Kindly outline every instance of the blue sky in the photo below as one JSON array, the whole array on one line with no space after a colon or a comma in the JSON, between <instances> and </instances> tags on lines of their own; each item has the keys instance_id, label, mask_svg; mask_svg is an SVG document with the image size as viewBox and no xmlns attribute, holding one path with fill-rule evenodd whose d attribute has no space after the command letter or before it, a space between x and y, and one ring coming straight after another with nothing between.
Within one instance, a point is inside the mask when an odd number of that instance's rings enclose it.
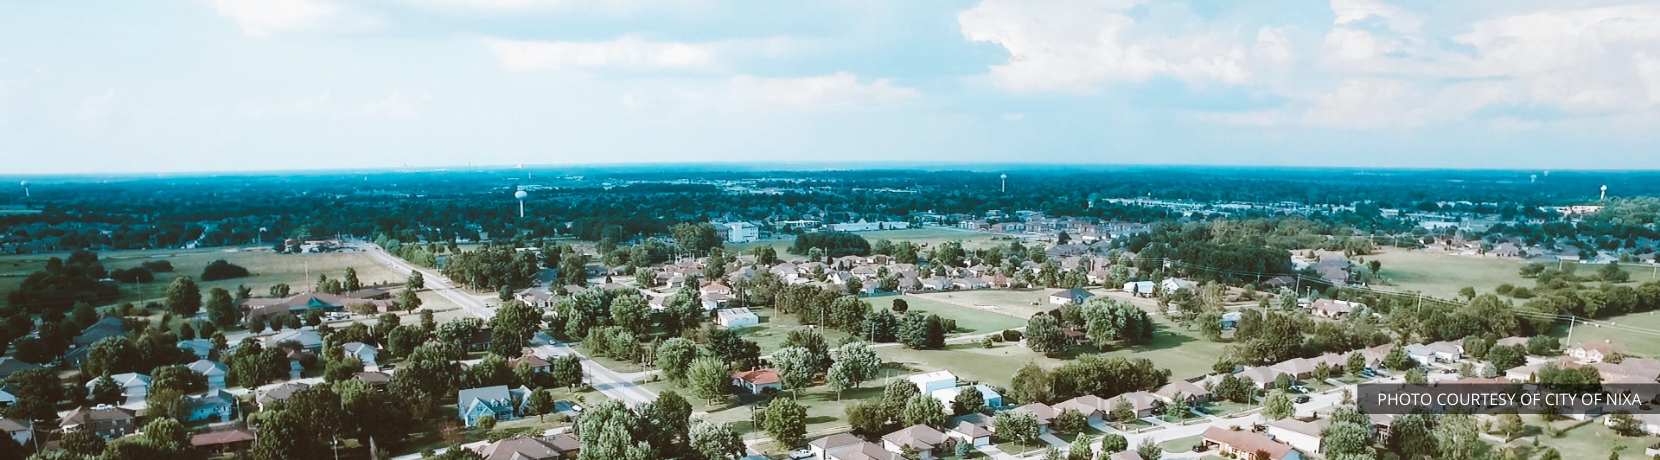
<instances>
[{"instance_id":1,"label":"blue sky","mask_svg":"<svg viewBox=\"0 0 1660 460\"><path fill-rule=\"evenodd\" d=\"M1520 0L1452 2L1357 0L1259 2L1091 0L1011 1L432 0L147 0L116 2L0 0L0 169L10 173L149 172L641 162L993 162L1552 169L1652 169L1660 165L1660 3Z\"/></svg>"}]
</instances>

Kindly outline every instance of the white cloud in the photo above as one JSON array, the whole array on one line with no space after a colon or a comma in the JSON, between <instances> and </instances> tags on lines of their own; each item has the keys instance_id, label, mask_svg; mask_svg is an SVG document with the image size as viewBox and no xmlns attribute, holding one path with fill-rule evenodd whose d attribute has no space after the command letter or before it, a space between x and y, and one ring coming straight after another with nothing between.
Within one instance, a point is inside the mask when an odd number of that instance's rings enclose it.
<instances>
[{"instance_id":1,"label":"white cloud","mask_svg":"<svg viewBox=\"0 0 1660 460\"><path fill-rule=\"evenodd\" d=\"M1287 36L1285 28L1264 27L1259 30L1254 50L1257 56L1267 61L1279 64L1291 62L1297 56L1293 45Z\"/></svg>"},{"instance_id":2,"label":"white cloud","mask_svg":"<svg viewBox=\"0 0 1660 460\"><path fill-rule=\"evenodd\" d=\"M806 111L837 110L892 107L906 103L919 97L920 93L914 89L894 85L891 79L882 78L866 83L860 83L856 75L844 72L820 76L795 78L764 78L751 75L739 75L731 79L731 91L734 99L764 106Z\"/></svg>"},{"instance_id":3,"label":"white cloud","mask_svg":"<svg viewBox=\"0 0 1660 460\"><path fill-rule=\"evenodd\" d=\"M663 13L690 12L708 8L717 3L711 0L679 0L670 2L641 0L403 0L409 3L436 10L512 13L528 11L587 12L616 16L624 16L647 13Z\"/></svg>"},{"instance_id":4,"label":"white cloud","mask_svg":"<svg viewBox=\"0 0 1660 460\"><path fill-rule=\"evenodd\" d=\"M313 30L334 30L353 31L371 29L378 26L380 22L378 16L360 10L324 0L212 0L219 14L233 19L249 35L263 37L280 33Z\"/></svg>"},{"instance_id":5,"label":"white cloud","mask_svg":"<svg viewBox=\"0 0 1660 460\"><path fill-rule=\"evenodd\" d=\"M397 120L417 118L424 114L432 99L430 95L411 96L399 91L394 91L385 98L355 103L338 101L331 93L325 92L310 94L290 101L271 103L243 103L238 110L250 118L302 118L340 120Z\"/></svg>"},{"instance_id":6,"label":"white cloud","mask_svg":"<svg viewBox=\"0 0 1660 460\"><path fill-rule=\"evenodd\" d=\"M674 42L652 42L632 37L625 37L603 42L560 42L487 39L486 43L509 70L561 70L611 68L632 69L688 68L711 65L715 60L716 54L713 46Z\"/></svg>"},{"instance_id":7,"label":"white cloud","mask_svg":"<svg viewBox=\"0 0 1660 460\"><path fill-rule=\"evenodd\" d=\"M1020 91L1058 90L1076 92L1091 92L1098 83L1113 81L1141 81L1160 76L1167 76L1190 82L1246 83L1251 77L1246 61L1247 48L1230 36L1214 32L1179 35L1164 35L1139 24L1126 12L1140 1L1063 0L1039 2L1019 2L1012 0L986 0L959 15L957 20L964 35L970 41L995 43L1005 48L1010 55L1009 62L991 67L990 77L1001 86Z\"/></svg>"},{"instance_id":8,"label":"white cloud","mask_svg":"<svg viewBox=\"0 0 1660 460\"><path fill-rule=\"evenodd\" d=\"M93 123L104 119L108 117L115 94L113 90L108 90L103 94L91 95L84 98L81 103L71 117L75 121L82 123Z\"/></svg>"},{"instance_id":9,"label":"white cloud","mask_svg":"<svg viewBox=\"0 0 1660 460\"><path fill-rule=\"evenodd\" d=\"M1396 6L1387 4L1374 0L1331 0L1330 6L1336 16L1335 24L1341 26L1360 23L1372 17L1378 18L1386 24L1390 30L1405 34L1413 34L1419 31L1424 22L1424 17Z\"/></svg>"}]
</instances>

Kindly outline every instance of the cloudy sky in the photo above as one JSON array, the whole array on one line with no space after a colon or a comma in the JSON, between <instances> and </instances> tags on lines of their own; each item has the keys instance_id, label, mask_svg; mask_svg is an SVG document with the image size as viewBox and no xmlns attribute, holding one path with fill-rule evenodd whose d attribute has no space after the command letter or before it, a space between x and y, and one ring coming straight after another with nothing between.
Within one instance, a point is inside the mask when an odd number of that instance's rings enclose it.
<instances>
[{"instance_id":1,"label":"cloudy sky","mask_svg":"<svg viewBox=\"0 0 1660 460\"><path fill-rule=\"evenodd\" d=\"M145 172L641 162L998 162L1574 169L1660 168L1660 3L1627 1L1445 1L1349 0L1272 2L1088 0L1023 1L707 0L0 0L0 171L12 173Z\"/></svg>"}]
</instances>

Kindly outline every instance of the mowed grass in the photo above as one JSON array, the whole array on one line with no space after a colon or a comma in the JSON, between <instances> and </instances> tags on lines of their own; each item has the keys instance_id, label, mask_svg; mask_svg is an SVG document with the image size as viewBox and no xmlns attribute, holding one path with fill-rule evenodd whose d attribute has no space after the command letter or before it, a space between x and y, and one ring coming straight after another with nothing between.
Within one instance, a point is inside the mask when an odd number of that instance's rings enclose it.
<instances>
[{"instance_id":1,"label":"mowed grass","mask_svg":"<svg viewBox=\"0 0 1660 460\"><path fill-rule=\"evenodd\" d=\"M1569 325L1564 321L1559 321L1552 331L1552 336L1563 339L1565 347L1588 343L1611 343L1624 354L1650 358L1660 357L1660 313L1652 311L1624 315L1598 320L1597 322L1643 330L1647 332L1636 332L1627 329L1580 323L1573 327L1569 338Z\"/></svg>"},{"instance_id":2,"label":"mowed grass","mask_svg":"<svg viewBox=\"0 0 1660 460\"><path fill-rule=\"evenodd\" d=\"M122 284L118 302L139 302L161 299L169 282L180 276L196 277L204 296L213 288L222 288L234 292L238 285L250 286L256 296L265 295L271 286L288 283L294 292L310 290L319 275L327 275L331 278L343 278L347 267L356 269L359 280L365 285L388 283L402 283L405 278L365 254L354 252L310 254L278 254L264 247L183 250L115 251L99 253L100 260L107 270L138 267L142 262L164 260L173 264L174 272L157 274L154 282L139 284ZM0 256L0 291L9 291L17 288L29 273L42 269L50 257L68 258L69 253ZM204 267L219 258L248 269L250 277L204 282L199 279ZM434 309L449 309L458 307L440 296L422 294L425 306Z\"/></svg>"},{"instance_id":3,"label":"mowed grass","mask_svg":"<svg viewBox=\"0 0 1660 460\"><path fill-rule=\"evenodd\" d=\"M936 227L860 232L853 232L873 243L884 238L892 242L910 241L919 245L933 246L948 241L957 241L962 243L965 248L972 249L989 247L1007 242L992 239L1000 235L952 228ZM722 248L729 254L748 254L756 248L762 246L772 246L781 258L788 256L788 250L794 242L794 238L787 236L782 238L746 243L725 243Z\"/></svg>"},{"instance_id":4,"label":"mowed grass","mask_svg":"<svg viewBox=\"0 0 1660 460\"><path fill-rule=\"evenodd\" d=\"M1644 455L1644 448L1654 444L1657 438L1652 436L1632 437L1620 436L1599 420L1571 429L1558 438L1542 434L1537 437L1541 450L1544 446L1554 448L1566 458L1604 459L1618 447L1619 459L1647 459L1651 457ZM1535 426L1543 426L1545 422L1536 415L1523 415L1524 424ZM1528 438L1519 438L1508 445L1522 449L1529 449L1533 446ZM1550 423L1559 429L1564 429L1582 422L1575 420L1562 420Z\"/></svg>"},{"instance_id":5,"label":"mowed grass","mask_svg":"<svg viewBox=\"0 0 1660 460\"><path fill-rule=\"evenodd\" d=\"M865 382L860 388L846 391L839 395L822 385L811 387L797 392L792 396L807 409L807 429L809 439L824 435L830 432L846 430L845 408L860 401L880 398L883 392L884 378ZM734 429L748 439L767 439L767 435L752 423L752 409L760 406L756 404L710 406L699 400L687 389L666 381L645 383L644 387L659 394L667 390L672 390L687 398L693 404L694 418L715 423L731 423ZM756 447L766 452L780 453L793 449L793 446L778 446L768 440ZM792 397L791 391L783 391L779 397L786 398ZM905 375L887 369L886 374ZM746 394L745 398L757 398Z\"/></svg>"},{"instance_id":6,"label":"mowed grass","mask_svg":"<svg viewBox=\"0 0 1660 460\"><path fill-rule=\"evenodd\" d=\"M956 321L957 327L956 334L982 334L1025 326L1025 321L1015 317L989 310L976 309L939 301L928 297L912 295L903 296L888 295L863 298L875 308L884 309L891 309L894 299L904 299L910 311L916 311L926 314L932 314Z\"/></svg>"},{"instance_id":7,"label":"mowed grass","mask_svg":"<svg viewBox=\"0 0 1660 460\"><path fill-rule=\"evenodd\" d=\"M1034 314L1049 311L1060 306L1048 303L1048 295L1055 289L1031 289L1011 290L1000 289L996 290L983 290L935 292L908 295L905 299L921 298L986 312L991 312L1013 317L1023 320Z\"/></svg>"},{"instance_id":8,"label":"mowed grass","mask_svg":"<svg viewBox=\"0 0 1660 460\"><path fill-rule=\"evenodd\" d=\"M1386 281L1385 290L1418 291L1430 296L1449 299L1458 297L1458 291L1464 287L1473 287L1479 292L1492 292L1498 285L1507 283L1517 286L1534 286L1534 281L1519 276L1519 269L1525 264L1517 259L1474 256L1464 256L1395 249L1390 249L1371 255L1359 257L1368 261L1375 260L1381 262L1381 274Z\"/></svg>"}]
</instances>

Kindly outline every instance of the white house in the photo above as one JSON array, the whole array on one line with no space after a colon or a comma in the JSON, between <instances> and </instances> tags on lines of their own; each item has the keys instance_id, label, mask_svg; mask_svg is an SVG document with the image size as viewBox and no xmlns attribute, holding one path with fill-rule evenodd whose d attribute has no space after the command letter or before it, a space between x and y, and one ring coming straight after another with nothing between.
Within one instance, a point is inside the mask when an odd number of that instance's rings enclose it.
<instances>
[{"instance_id":1,"label":"white house","mask_svg":"<svg viewBox=\"0 0 1660 460\"><path fill-rule=\"evenodd\" d=\"M1189 280L1178 278L1166 278L1160 285L1161 290L1166 293L1173 294L1182 290L1191 290L1196 289L1197 284Z\"/></svg>"},{"instance_id":2,"label":"white house","mask_svg":"<svg viewBox=\"0 0 1660 460\"><path fill-rule=\"evenodd\" d=\"M1050 304L1065 305L1081 304L1094 295L1082 289L1064 289L1050 293L1049 300Z\"/></svg>"},{"instance_id":3,"label":"white house","mask_svg":"<svg viewBox=\"0 0 1660 460\"><path fill-rule=\"evenodd\" d=\"M758 238L758 227L754 224L747 222L732 222L718 225L724 226L726 231L726 242L733 243L744 243L756 241Z\"/></svg>"},{"instance_id":4,"label":"white house","mask_svg":"<svg viewBox=\"0 0 1660 460\"><path fill-rule=\"evenodd\" d=\"M781 379L776 370L768 368L745 371L736 371L732 373L733 385L744 389L753 394L762 394L765 390L770 389L777 391L782 390Z\"/></svg>"},{"instance_id":5,"label":"white house","mask_svg":"<svg viewBox=\"0 0 1660 460\"><path fill-rule=\"evenodd\" d=\"M1002 400L1001 395L992 388L983 384L978 384L971 386L963 386L933 391L930 395L941 402L943 406L949 410L958 396L969 388L974 388L979 391L985 407L990 408L996 408L1002 406Z\"/></svg>"},{"instance_id":6,"label":"white house","mask_svg":"<svg viewBox=\"0 0 1660 460\"><path fill-rule=\"evenodd\" d=\"M187 366L191 371L205 376L207 380L207 386L210 391L217 389L224 389L226 374L228 369L226 365L218 362L203 359L193 362Z\"/></svg>"},{"instance_id":7,"label":"white house","mask_svg":"<svg viewBox=\"0 0 1660 460\"><path fill-rule=\"evenodd\" d=\"M882 436L883 445L886 450L896 453L903 453L907 448L916 453L919 459L925 460L935 458L934 451L949 439L947 435L929 426L918 424Z\"/></svg>"},{"instance_id":8,"label":"white house","mask_svg":"<svg viewBox=\"0 0 1660 460\"><path fill-rule=\"evenodd\" d=\"M946 435L957 439L961 442L967 442L976 448L989 445L994 422L991 417L978 413L972 413L954 418L947 425L951 427L946 431Z\"/></svg>"},{"instance_id":9,"label":"white house","mask_svg":"<svg viewBox=\"0 0 1660 460\"><path fill-rule=\"evenodd\" d=\"M1133 282L1125 282L1122 289L1126 292L1141 297L1150 297L1156 294L1156 289L1157 285L1151 281L1137 281Z\"/></svg>"},{"instance_id":10,"label":"white house","mask_svg":"<svg viewBox=\"0 0 1660 460\"><path fill-rule=\"evenodd\" d=\"M1320 452L1321 433L1330 425L1329 419L1318 419L1308 422L1290 418L1272 422L1267 428L1267 432L1273 439L1287 444L1301 451L1308 452Z\"/></svg>"},{"instance_id":11,"label":"white house","mask_svg":"<svg viewBox=\"0 0 1660 460\"><path fill-rule=\"evenodd\" d=\"M920 393L932 395L936 391L957 388L957 377L950 372L942 370L928 373L913 375L907 378L918 387Z\"/></svg>"},{"instance_id":12,"label":"white house","mask_svg":"<svg viewBox=\"0 0 1660 460\"><path fill-rule=\"evenodd\" d=\"M146 375L134 373L123 373L109 376L122 388L122 395L127 399L118 405L122 405L145 400L147 396L147 391L151 381L150 377ZM94 379L93 381L89 381L86 386L89 392L94 389L98 379Z\"/></svg>"},{"instance_id":13,"label":"white house","mask_svg":"<svg viewBox=\"0 0 1660 460\"><path fill-rule=\"evenodd\" d=\"M738 329L757 325L759 320L757 316L747 308L720 309L717 313L716 323L719 325L728 329Z\"/></svg>"},{"instance_id":14,"label":"white house","mask_svg":"<svg viewBox=\"0 0 1660 460\"><path fill-rule=\"evenodd\" d=\"M1618 351L1611 345L1606 343L1590 343L1588 344L1582 344L1565 350L1566 354L1583 363L1594 363L1603 361Z\"/></svg>"},{"instance_id":15,"label":"white house","mask_svg":"<svg viewBox=\"0 0 1660 460\"><path fill-rule=\"evenodd\" d=\"M342 346L344 354L349 357L355 357L362 363L366 370L378 370L379 368L377 361L378 351L374 346L358 342L349 342Z\"/></svg>"}]
</instances>

